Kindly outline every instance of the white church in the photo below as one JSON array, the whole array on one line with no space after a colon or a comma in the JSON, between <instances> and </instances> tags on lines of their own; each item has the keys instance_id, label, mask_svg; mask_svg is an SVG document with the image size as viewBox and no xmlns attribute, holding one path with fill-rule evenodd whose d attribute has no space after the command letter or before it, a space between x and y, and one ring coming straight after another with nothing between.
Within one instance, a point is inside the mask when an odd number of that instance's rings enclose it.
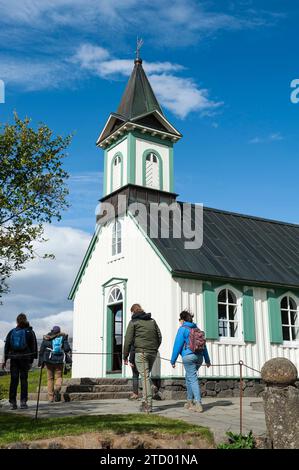
<instances>
[{"instance_id":1,"label":"white church","mask_svg":"<svg viewBox=\"0 0 299 470\"><path fill-rule=\"evenodd\" d=\"M133 303L140 303L159 324L163 337L157 374L162 378L175 379L184 375L180 363L174 370L166 359L170 359L175 336L179 326L178 319L181 310L190 309L199 327L205 331L209 353L214 366L209 369L201 368L201 376L213 378L233 378L239 376L239 366L235 365L241 360L258 371L268 359L276 357L289 358L299 369L299 225L292 224L210 208L203 207L203 245L196 250L186 248L183 238L152 237L131 211L131 205L149 208L152 203L171 204L178 201L174 186L174 146L183 135L166 119L142 67L142 60L137 58L130 78L116 113L111 113L97 141L97 146L104 151L104 192L101 205L109 203L116 209L116 218L97 217L97 227L73 284L69 297L74 302L73 333L73 378L103 378L107 377L126 378L131 376L130 367L123 365L122 350L126 328L131 317L130 308ZM245 376L249 378L259 377L258 372L247 368ZM119 196L126 197L125 207L118 208Z\"/></svg>"}]
</instances>

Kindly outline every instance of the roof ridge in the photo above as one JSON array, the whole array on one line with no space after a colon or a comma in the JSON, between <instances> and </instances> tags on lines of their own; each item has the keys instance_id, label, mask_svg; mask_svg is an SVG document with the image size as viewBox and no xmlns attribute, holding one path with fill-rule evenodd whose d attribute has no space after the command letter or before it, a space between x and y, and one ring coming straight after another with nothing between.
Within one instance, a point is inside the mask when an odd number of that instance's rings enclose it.
<instances>
[{"instance_id":1,"label":"roof ridge","mask_svg":"<svg viewBox=\"0 0 299 470\"><path fill-rule=\"evenodd\" d=\"M257 220L280 225L290 226L299 228L299 222L298 224L274 219L270 219L263 217L247 214L240 213L227 210L219 209L210 207L203 205L204 210L206 210L220 213L227 214L239 217ZM188 205L188 202L184 201L178 201L178 203L183 204L187 203ZM196 205L196 203L191 203L191 205Z\"/></svg>"}]
</instances>

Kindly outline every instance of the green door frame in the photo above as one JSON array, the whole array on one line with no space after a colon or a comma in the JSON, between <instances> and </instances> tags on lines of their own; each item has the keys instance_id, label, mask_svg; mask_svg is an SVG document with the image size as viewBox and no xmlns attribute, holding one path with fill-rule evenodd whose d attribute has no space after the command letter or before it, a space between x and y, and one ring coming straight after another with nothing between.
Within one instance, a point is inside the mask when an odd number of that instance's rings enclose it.
<instances>
[{"instance_id":1,"label":"green door frame","mask_svg":"<svg viewBox=\"0 0 299 470\"><path fill-rule=\"evenodd\" d=\"M123 327L124 311L124 304L123 299L121 302L109 305L107 305L107 327L106 332L107 336L106 351L107 355L106 360L106 375L118 377L122 376L122 371L119 373L112 373L113 361L113 357L111 353L113 352L113 337L114 311L113 307L117 305L122 305L122 325ZM122 333L123 336L123 330ZM122 360L121 363L122 366Z\"/></svg>"},{"instance_id":2,"label":"green door frame","mask_svg":"<svg viewBox=\"0 0 299 470\"><path fill-rule=\"evenodd\" d=\"M111 342L112 338L111 330L112 326L112 308L114 304L107 305L105 300L106 298L106 288L118 287L123 288L123 298L122 302L123 306L123 337L125 332L126 324L126 319L127 297L127 286L128 278L122 278L112 277L102 285L103 303L104 325L104 335L106 332L106 341L103 341L102 356L102 375L107 376L107 371L109 366L111 369L111 362L107 362L109 356L111 361L111 355L107 355L108 349L111 353L112 346ZM112 374L114 373L109 373L108 376L112 378L115 377L126 377L126 368L122 365L122 373ZM106 353L106 368L105 365L105 352ZM104 349L104 344L106 344L106 352ZM106 322L106 329L105 326L105 321Z\"/></svg>"}]
</instances>

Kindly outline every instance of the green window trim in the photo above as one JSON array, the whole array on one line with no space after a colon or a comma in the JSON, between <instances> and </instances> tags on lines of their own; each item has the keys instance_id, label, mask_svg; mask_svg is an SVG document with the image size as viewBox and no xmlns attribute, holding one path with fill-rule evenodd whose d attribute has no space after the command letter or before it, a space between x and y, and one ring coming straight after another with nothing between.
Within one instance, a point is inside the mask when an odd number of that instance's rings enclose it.
<instances>
[{"instance_id":1,"label":"green window trim","mask_svg":"<svg viewBox=\"0 0 299 470\"><path fill-rule=\"evenodd\" d=\"M112 370L112 363L113 365L112 359L113 359L111 354L112 350L112 338L113 318L113 312L112 308L108 304L107 309L107 337L107 343L106 348L107 352L106 365L106 371L108 371Z\"/></svg>"},{"instance_id":2,"label":"green window trim","mask_svg":"<svg viewBox=\"0 0 299 470\"><path fill-rule=\"evenodd\" d=\"M169 190L170 192L174 192L174 158L173 147L172 147L170 148L169 149Z\"/></svg>"},{"instance_id":3,"label":"green window trim","mask_svg":"<svg viewBox=\"0 0 299 470\"><path fill-rule=\"evenodd\" d=\"M204 315L204 327L206 338L212 340L219 340L218 319L218 311L217 298L216 293L213 287L210 283L203 283L203 293Z\"/></svg>"},{"instance_id":4,"label":"green window trim","mask_svg":"<svg viewBox=\"0 0 299 470\"><path fill-rule=\"evenodd\" d=\"M136 178L136 140L135 136L131 133L128 133L127 140L127 182L133 184L135 184Z\"/></svg>"},{"instance_id":5,"label":"green window trim","mask_svg":"<svg viewBox=\"0 0 299 470\"><path fill-rule=\"evenodd\" d=\"M113 157L111 161L110 170L110 193L114 191L113 186L113 170L114 162L117 157L120 157L121 161L120 163L121 165L121 182L120 187L124 186L123 185L123 170L124 160L123 155L121 152L117 152ZM115 190L118 189L120 188L116 188Z\"/></svg>"},{"instance_id":6,"label":"green window trim","mask_svg":"<svg viewBox=\"0 0 299 470\"><path fill-rule=\"evenodd\" d=\"M283 344L282 327L281 314L280 303L276 292L269 291L267 292L268 306L268 314L269 324L270 342L272 343L279 344Z\"/></svg>"},{"instance_id":7,"label":"green window trim","mask_svg":"<svg viewBox=\"0 0 299 470\"><path fill-rule=\"evenodd\" d=\"M107 164L108 152L106 148L104 151L104 173L103 190L103 195L106 196L107 192Z\"/></svg>"},{"instance_id":8,"label":"green window trim","mask_svg":"<svg viewBox=\"0 0 299 470\"><path fill-rule=\"evenodd\" d=\"M256 342L255 316L255 311L253 291L251 288L243 293L243 324L244 342Z\"/></svg>"},{"instance_id":9,"label":"green window trim","mask_svg":"<svg viewBox=\"0 0 299 470\"><path fill-rule=\"evenodd\" d=\"M143 152L142 161L142 182L143 186L147 187L146 184L146 158L148 154L152 153L158 158L159 164L159 189L163 191L163 161L161 156L157 150L155 149L148 149Z\"/></svg>"}]
</instances>

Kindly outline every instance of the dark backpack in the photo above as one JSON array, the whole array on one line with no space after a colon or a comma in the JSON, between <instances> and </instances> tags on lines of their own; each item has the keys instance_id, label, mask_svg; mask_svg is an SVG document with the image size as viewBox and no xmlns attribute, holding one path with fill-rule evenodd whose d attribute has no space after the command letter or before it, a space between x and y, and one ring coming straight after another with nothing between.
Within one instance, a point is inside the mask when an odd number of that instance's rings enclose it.
<instances>
[{"instance_id":1,"label":"dark backpack","mask_svg":"<svg viewBox=\"0 0 299 470\"><path fill-rule=\"evenodd\" d=\"M26 330L21 328L14 328L12 331L10 339L10 346L12 350L17 351L22 351L26 349L27 345L26 334Z\"/></svg>"},{"instance_id":2,"label":"dark backpack","mask_svg":"<svg viewBox=\"0 0 299 470\"><path fill-rule=\"evenodd\" d=\"M192 328L185 326L184 327L189 329L190 333L189 334L189 349L194 353L204 352L203 351L206 345L205 333L198 328Z\"/></svg>"}]
</instances>

